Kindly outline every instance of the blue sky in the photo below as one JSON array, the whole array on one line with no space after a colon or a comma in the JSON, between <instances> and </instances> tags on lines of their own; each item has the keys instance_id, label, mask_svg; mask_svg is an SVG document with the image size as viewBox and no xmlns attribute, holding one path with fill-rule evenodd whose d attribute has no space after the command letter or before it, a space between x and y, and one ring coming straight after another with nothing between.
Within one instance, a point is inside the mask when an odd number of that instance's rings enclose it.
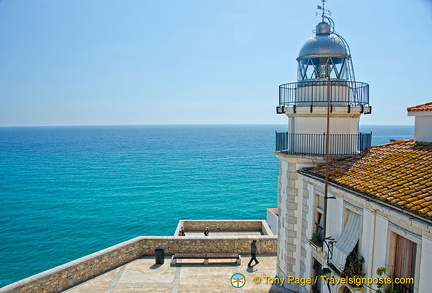
<instances>
[{"instance_id":1,"label":"blue sky","mask_svg":"<svg viewBox=\"0 0 432 293\"><path fill-rule=\"evenodd\" d=\"M275 115L275 108L278 102L278 85L297 80L297 64L295 60L302 45L310 37L320 18L315 16L317 1L247 0L117 0L0 0L0 126L73 125L188 124L286 124L287 118L283 115ZM414 119L406 114L406 107L432 101L432 0L405 0L355 1L328 0L326 7L331 10L336 30L350 45L357 80L370 83L370 102L373 107L373 114L361 118L361 124L414 124Z\"/></svg>"}]
</instances>

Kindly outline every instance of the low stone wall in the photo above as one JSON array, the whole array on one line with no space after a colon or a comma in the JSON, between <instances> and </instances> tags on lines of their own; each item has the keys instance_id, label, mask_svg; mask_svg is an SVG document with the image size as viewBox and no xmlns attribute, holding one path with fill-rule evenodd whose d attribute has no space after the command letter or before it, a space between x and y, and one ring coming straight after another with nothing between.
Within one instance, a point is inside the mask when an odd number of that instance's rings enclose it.
<instances>
[{"instance_id":1,"label":"low stone wall","mask_svg":"<svg viewBox=\"0 0 432 293\"><path fill-rule=\"evenodd\" d=\"M250 243L253 239L257 239L257 244L261 253L277 253L277 237L272 235L263 235L261 236L227 236L221 237L207 236L168 236L164 237L160 236L138 237L65 264L4 287L0 289L0 293L10 292L13 293L36 292L59 292L113 269L140 257L150 255L154 255L154 251L157 246L162 245L166 254L170 255L177 252L235 252L247 255L250 251Z\"/></svg>"},{"instance_id":2,"label":"low stone wall","mask_svg":"<svg viewBox=\"0 0 432 293\"><path fill-rule=\"evenodd\" d=\"M154 237L152 240L151 237L145 237L146 239L141 242L142 248L144 251L144 255L153 255L155 247L161 245L163 246L166 254L173 254L179 252L233 252L243 254L250 254L250 244L253 239L257 239L257 244L261 253L277 253L277 236L222 236L218 237L194 236L174 236L172 237Z\"/></svg>"},{"instance_id":3,"label":"low stone wall","mask_svg":"<svg viewBox=\"0 0 432 293\"><path fill-rule=\"evenodd\" d=\"M4 287L0 289L0 293L7 292L59 292L110 270L137 258L142 255L141 236L92 254L65 264L30 277Z\"/></svg>"},{"instance_id":4,"label":"low stone wall","mask_svg":"<svg viewBox=\"0 0 432 293\"><path fill-rule=\"evenodd\" d=\"M270 228L265 220L180 220L176 231L174 235L178 235L178 232L182 226L185 231L204 231L208 227L210 231L260 231L264 235L273 235Z\"/></svg>"}]
</instances>

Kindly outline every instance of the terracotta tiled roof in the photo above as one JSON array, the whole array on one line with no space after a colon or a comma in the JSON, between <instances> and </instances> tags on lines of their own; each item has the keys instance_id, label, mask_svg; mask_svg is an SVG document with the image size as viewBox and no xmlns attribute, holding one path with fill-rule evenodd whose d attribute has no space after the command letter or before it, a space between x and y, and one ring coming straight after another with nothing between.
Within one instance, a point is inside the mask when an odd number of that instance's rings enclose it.
<instances>
[{"instance_id":1,"label":"terracotta tiled roof","mask_svg":"<svg viewBox=\"0 0 432 293\"><path fill-rule=\"evenodd\" d=\"M432 143L423 143L412 140L406 140L377 146L373 146L359 154L345 159L331 161L329 165L329 181L336 184L361 193L376 200L383 201L392 205L402 208L426 218L432 219ZM304 168L301 173L309 174L324 178L325 174L325 166L322 164L316 167Z\"/></svg>"},{"instance_id":2,"label":"terracotta tiled roof","mask_svg":"<svg viewBox=\"0 0 432 293\"><path fill-rule=\"evenodd\" d=\"M424 111L432 111L432 102L428 102L428 103L423 104L407 108L408 113L409 112Z\"/></svg>"}]
</instances>

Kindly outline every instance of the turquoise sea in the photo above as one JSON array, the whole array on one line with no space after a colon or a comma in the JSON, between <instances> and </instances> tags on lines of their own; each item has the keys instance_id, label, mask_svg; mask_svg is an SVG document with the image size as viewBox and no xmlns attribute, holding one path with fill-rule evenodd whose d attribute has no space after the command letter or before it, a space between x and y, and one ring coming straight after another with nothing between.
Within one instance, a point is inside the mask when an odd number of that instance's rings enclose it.
<instances>
[{"instance_id":1,"label":"turquoise sea","mask_svg":"<svg viewBox=\"0 0 432 293\"><path fill-rule=\"evenodd\" d=\"M282 125L264 125L208 126L99 126L75 127L0 127L0 287L134 237L144 235L173 235L179 219L266 219L266 208L277 206L277 189L278 161L274 155L274 131L285 131L287 127ZM413 126L361 126L363 132L373 132L373 144L388 143L390 138L413 138Z\"/></svg>"}]
</instances>

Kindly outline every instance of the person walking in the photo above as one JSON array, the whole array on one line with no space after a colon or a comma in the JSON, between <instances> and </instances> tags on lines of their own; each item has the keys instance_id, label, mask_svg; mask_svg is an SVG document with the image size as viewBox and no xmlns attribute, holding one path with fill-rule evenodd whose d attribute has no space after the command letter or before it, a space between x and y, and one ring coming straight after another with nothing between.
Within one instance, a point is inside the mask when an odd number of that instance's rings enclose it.
<instances>
[{"instance_id":1,"label":"person walking","mask_svg":"<svg viewBox=\"0 0 432 293\"><path fill-rule=\"evenodd\" d=\"M209 235L209 229L207 226L204 232L204 235L207 236Z\"/></svg>"},{"instance_id":2,"label":"person walking","mask_svg":"<svg viewBox=\"0 0 432 293\"><path fill-rule=\"evenodd\" d=\"M255 265L259 264L259 262L256 257L256 254L259 253L258 249L256 244L257 240L253 240L251 243L251 258L248 264L248 267L251 267L252 261L255 261Z\"/></svg>"}]
</instances>

